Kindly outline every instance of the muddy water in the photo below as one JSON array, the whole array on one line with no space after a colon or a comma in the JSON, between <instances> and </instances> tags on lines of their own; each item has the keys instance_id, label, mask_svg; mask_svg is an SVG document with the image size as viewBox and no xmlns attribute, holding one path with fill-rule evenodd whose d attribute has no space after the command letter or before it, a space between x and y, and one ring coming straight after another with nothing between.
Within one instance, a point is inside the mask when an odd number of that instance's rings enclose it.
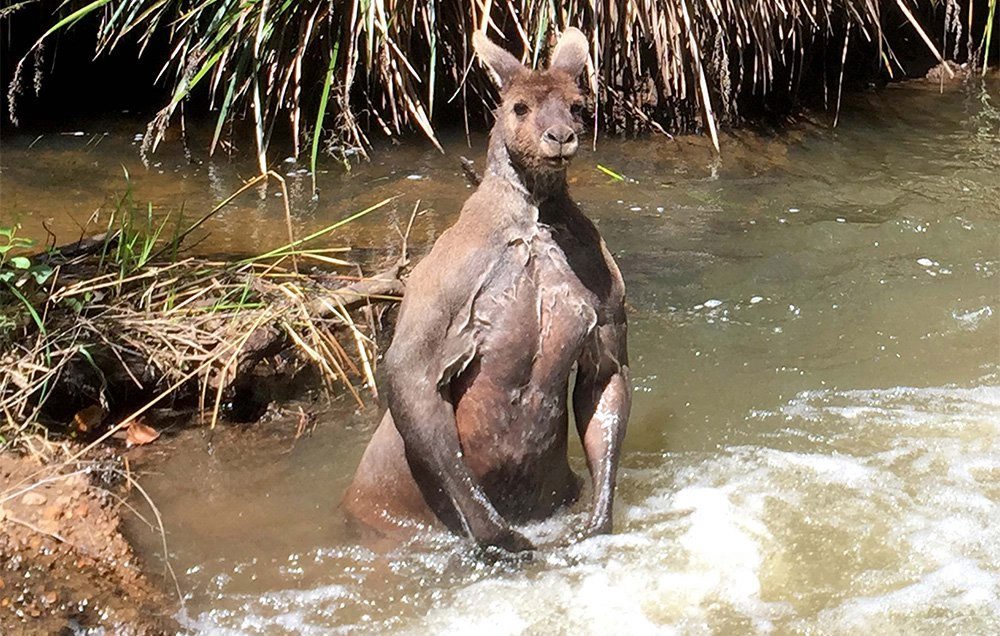
<instances>
[{"instance_id":1,"label":"muddy water","mask_svg":"<svg viewBox=\"0 0 1000 636\"><path fill-rule=\"evenodd\" d=\"M532 563L487 565L468 558L466 543L434 533L387 552L347 530L335 506L379 415L339 400L320 412L314 435L294 441L291 424L183 435L165 444L143 482L164 516L172 560L189 595L184 621L204 633L328 633L335 631L422 633L767 633L997 633L1000 629L1000 187L1000 84L943 93L915 85L848 100L838 129L805 126L775 139L730 139L725 160L715 162L702 145L688 141L603 141L572 168L574 194L601 229L627 280L630 302L630 347L636 388L616 511L616 533L565 549L545 548ZM178 148L168 149L149 172L137 167L129 136L113 132L95 147L88 136L4 140L2 213L19 213L26 229L84 219L120 184L120 162L131 170L137 198L165 211L184 204L195 215L232 190L253 166L218 162L188 165ZM458 152L481 158L482 143L471 152L455 139L446 157L404 145L343 176L333 168L319 180L324 196L313 202L298 165L286 164L296 231L319 228L389 195L401 197L343 235L343 241L390 252L397 240L385 222L404 221L420 199L413 241L426 244L449 224L466 192L455 162ZM253 193L211 223L202 250L256 252L284 242L283 207L273 188ZM579 508L524 530L544 545L582 521ZM155 563L160 538L137 525L136 539ZM614 182L594 168L600 162L629 178Z\"/></svg>"}]
</instances>

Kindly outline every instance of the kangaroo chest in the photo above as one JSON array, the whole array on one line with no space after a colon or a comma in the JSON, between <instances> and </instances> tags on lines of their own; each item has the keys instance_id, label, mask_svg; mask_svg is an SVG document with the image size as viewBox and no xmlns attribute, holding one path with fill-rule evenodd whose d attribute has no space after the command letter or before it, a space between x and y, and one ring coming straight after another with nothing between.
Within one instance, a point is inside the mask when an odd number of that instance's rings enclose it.
<instances>
[{"instance_id":1,"label":"kangaroo chest","mask_svg":"<svg viewBox=\"0 0 1000 636\"><path fill-rule=\"evenodd\" d=\"M512 240L496 273L484 288L474 307L474 318L480 338L483 371L504 383L544 387L567 377L587 338L597 323L602 299L589 289L567 254L566 241L557 241L553 236L553 230L539 224L532 234ZM584 257L602 259L598 253ZM579 257L574 248L569 253Z\"/></svg>"}]
</instances>

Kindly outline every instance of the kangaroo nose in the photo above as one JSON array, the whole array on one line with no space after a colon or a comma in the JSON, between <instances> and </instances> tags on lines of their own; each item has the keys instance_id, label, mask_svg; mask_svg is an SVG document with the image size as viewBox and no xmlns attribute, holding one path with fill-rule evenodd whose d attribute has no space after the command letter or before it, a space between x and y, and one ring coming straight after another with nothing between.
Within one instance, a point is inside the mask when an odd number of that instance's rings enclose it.
<instances>
[{"instance_id":1,"label":"kangaroo nose","mask_svg":"<svg viewBox=\"0 0 1000 636\"><path fill-rule=\"evenodd\" d=\"M566 125L556 125L547 129L542 136L544 140L555 144L564 145L570 144L576 141L576 133L572 128Z\"/></svg>"}]
</instances>

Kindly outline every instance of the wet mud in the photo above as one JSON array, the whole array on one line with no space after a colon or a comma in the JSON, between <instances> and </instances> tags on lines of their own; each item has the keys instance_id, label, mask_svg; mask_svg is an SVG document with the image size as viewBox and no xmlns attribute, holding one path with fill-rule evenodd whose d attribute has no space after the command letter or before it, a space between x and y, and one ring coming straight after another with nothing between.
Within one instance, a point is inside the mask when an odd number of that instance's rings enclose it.
<instances>
[{"instance_id":1,"label":"wet mud","mask_svg":"<svg viewBox=\"0 0 1000 636\"><path fill-rule=\"evenodd\" d=\"M101 470L78 464L59 471L30 459L5 453L0 456L0 634L69 634L101 629L114 634L156 635L176 632L181 628L172 617L177 612L176 601L144 577L140 563L119 527L127 493L115 484L96 485L93 473Z\"/></svg>"}]
</instances>

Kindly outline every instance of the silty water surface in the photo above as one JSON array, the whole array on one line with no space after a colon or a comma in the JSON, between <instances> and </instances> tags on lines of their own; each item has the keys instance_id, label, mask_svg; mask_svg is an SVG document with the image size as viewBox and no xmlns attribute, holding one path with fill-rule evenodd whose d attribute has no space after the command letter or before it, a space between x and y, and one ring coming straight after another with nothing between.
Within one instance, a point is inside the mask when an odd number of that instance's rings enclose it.
<instances>
[{"instance_id":1,"label":"silty water surface","mask_svg":"<svg viewBox=\"0 0 1000 636\"><path fill-rule=\"evenodd\" d=\"M468 558L468 544L448 536L428 535L386 553L345 530L336 505L379 414L375 408L356 413L345 400L322 412L314 435L294 441L286 429L222 430L210 439L193 432L172 441L143 483L162 512L174 566L189 597L184 620L204 633L583 633L996 633L1000 631L1000 198L1000 90L995 82L943 93L913 84L849 100L836 130L811 126L772 140L732 140L721 163L687 141L603 141L572 166L573 192L617 256L628 286L634 404L619 483L615 533L563 549L543 548L532 563L488 565ZM465 195L455 156L469 151L456 141L445 158L409 146L381 154L349 175L324 175L321 203L308 202L306 177L291 175L294 219L302 232L327 224L386 195L401 194L392 211L341 234L344 241L378 248L395 242L386 218L404 222L417 199L430 210L416 218L414 241L427 244L451 222ZM188 168L175 161L163 174L133 169L137 199L154 198L159 207L205 205L234 189L239 167L211 165ZM257 251L283 242L281 211L270 190L219 220L207 245L231 252ZM543 545L582 521L580 508L525 530ZM101 182L113 190L121 144L92 150ZM4 182L17 192L20 165L33 157L24 145L6 153ZM145 528L134 531L141 550L156 570L159 536ZM594 168L599 163L627 176L627 182L612 181ZM26 229L40 215L27 210Z\"/></svg>"}]
</instances>

